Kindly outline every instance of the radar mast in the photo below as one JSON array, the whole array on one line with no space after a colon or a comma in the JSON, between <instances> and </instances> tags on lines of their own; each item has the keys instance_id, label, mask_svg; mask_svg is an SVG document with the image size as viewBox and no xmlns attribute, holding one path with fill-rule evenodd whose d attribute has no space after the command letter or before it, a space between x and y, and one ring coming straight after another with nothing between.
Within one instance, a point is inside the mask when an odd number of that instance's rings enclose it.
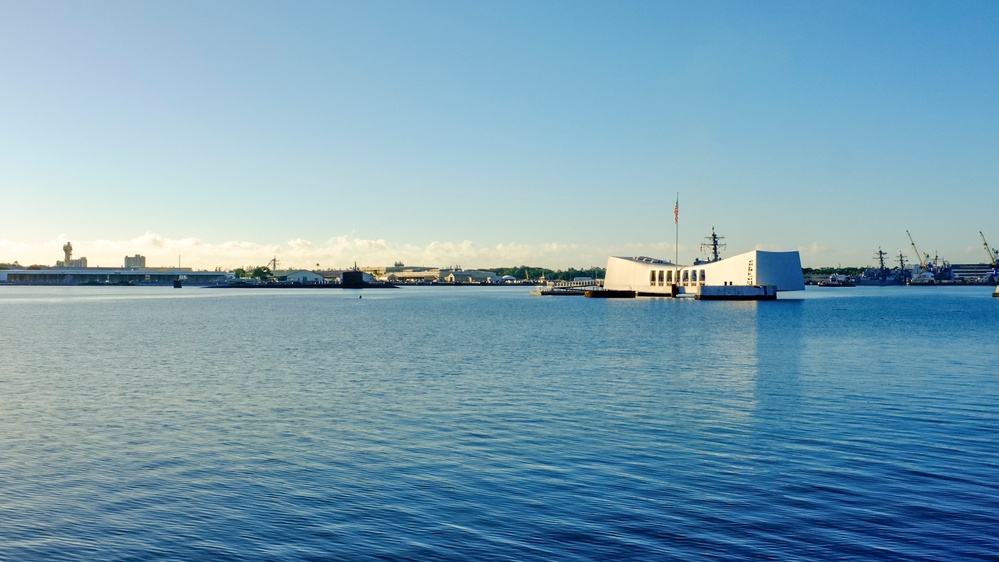
<instances>
[{"instance_id":1,"label":"radar mast","mask_svg":"<svg viewBox=\"0 0 999 562\"><path fill-rule=\"evenodd\" d=\"M887 270L886 269L885 258L889 255L881 250L880 246L878 250L874 257L878 261L879 265L879 271L883 273Z\"/></svg>"},{"instance_id":2,"label":"radar mast","mask_svg":"<svg viewBox=\"0 0 999 562\"><path fill-rule=\"evenodd\" d=\"M707 242L701 244L701 250L703 253L706 249L709 253L709 258L707 264L721 260L719 250L725 248L726 244L719 243L725 237L716 235L714 227L712 227L711 234L706 238Z\"/></svg>"}]
</instances>

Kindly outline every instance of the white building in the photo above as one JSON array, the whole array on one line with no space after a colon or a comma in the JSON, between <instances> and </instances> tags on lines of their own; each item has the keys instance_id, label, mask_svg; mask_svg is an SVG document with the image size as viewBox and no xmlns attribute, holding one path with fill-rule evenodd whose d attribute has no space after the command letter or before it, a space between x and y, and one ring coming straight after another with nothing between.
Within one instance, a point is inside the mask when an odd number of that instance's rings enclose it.
<instances>
[{"instance_id":1,"label":"white building","mask_svg":"<svg viewBox=\"0 0 999 562\"><path fill-rule=\"evenodd\" d=\"M634 291L640 296L667 296L677 294L697 294L700 287L746 286L774 286L777 291L788 291L805 290L799 252L769 252L756 250L714 262L687 266L678 265L661 259L642 257L608 257L604 290Z\"/></svg>"},{"instance_id":2,"label":"white building","mask_svg":"<svg viewBox=\"0 0 999 562\"><path fill-rule=\"evenodd\" d=\"M404 269L400 267L387 268L385 275L378 278L390 282L415 283L426 283L439 281L441 277L441 270L438 268L418 267L407 267Z\"/></svg>"},{"instance_id":3,"label":"white building","mask_svg":"<svg viewBox=\"0 0 999 562\"><path fill-rule=\"evenodd\" d=\"M443 279L449 283L472 283L476 284L487 283L498 283L502 282L501 276L494 272L473 270L454 270Z\"/></svg>"},{"instance_id":4,"label":"white building","mask_svg":"<svg viewBox=\"0 0 999 562\"><path fill-rule=\"evenodd\" d=\"M124 285L171 285L174 281L182 278L185 285L208 285L224 282L227 276L225 272L193 271L189 268L107 268L103 267L75 268L58 267L35 270L0 270L0 283L32 285Z\"/></svg>"},{"instance_id":5,"label":"white building","mask_svg":"<svg viewBox=\"0 0 999 562\"><path fill-rule=\"evenodd\" d=\"M146 268L146 257L137 254L133 256L125 256L124 261L124 268Z\"/></svg>"},{"instance_id":6,"label":"white building","mask_svg":"<svg viewBox=\"0 0 999 562\"><path fill-rule=\"evenodd\" d=\"M291 282L307 284L320 284L325 282L324 276L314 272L306 270L299 270L289 273L285 276L284 276L287 281Z\"/></svg>"}]
</instances>

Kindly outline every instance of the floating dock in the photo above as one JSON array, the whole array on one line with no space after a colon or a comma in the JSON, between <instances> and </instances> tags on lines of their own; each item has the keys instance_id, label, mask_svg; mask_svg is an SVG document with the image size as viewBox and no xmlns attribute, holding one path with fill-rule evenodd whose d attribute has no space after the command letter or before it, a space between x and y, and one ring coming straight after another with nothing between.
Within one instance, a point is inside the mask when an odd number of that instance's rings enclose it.
<instances>
[{"instance_id":1,"label":"floating dock","mask_svg":"<svg viewBox=\"0 0 999 562\"><path fill-rule=\"evenodd\" d=\"M695 298L699 300L776 300L777 296L777 290L775 285L740 285L706 286L698 287L694 294Z\"/></svg>"},{"instance_id":2,"label":"floating dock","mask_svg":"<svg viewBox=\"0 0 999 562\"><path fill-rule=\"evenodd\" d=\"M579 289L573 289L553 288L551 289L537 289L531 292L531 295L536 296L583 296L586 291Z\"/></svg>"},{"instance_id":3,"label":"floating dock","mask_svg":"<svg viewBox=\"0 0 999 562\"><path fill-rule=\"evenodd\" d=\"M587 279L583 280L563 281L551 281L541 284L530 294L536 296L584 296L586 292L600 290L603 286L603 280L599 279Z\"/></svg>"},{"instance_id":4,"label":"floating dock","mask_svg":"<svg viewBox=\"0 0 999 562\"><path fill-rule=\"evenodd\" d=\"M585 297L590 298L636 298L637 294L635 291L627 290L587 290L584 294Z\"/></svg>"}]
</instances>

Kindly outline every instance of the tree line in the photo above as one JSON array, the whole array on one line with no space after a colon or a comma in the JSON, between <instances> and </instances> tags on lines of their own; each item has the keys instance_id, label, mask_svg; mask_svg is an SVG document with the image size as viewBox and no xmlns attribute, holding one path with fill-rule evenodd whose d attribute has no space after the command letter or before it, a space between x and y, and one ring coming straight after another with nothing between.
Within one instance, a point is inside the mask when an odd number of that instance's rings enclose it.
<instances>
[{"instance_id":1,"label":"tree line","mask_svg":"<svg viewBox=\"0 0 999 562\"><path fill-rule=\"evenodd\" d=\"M488 271L493 271L502 276L509 275L521 280L529 280L533 281L538 280L542 277L547 280L560 280L569 281L577 277L589 277L595 279L603 279L605 275L605 268L597 267L586 268L582 269L570 268L566 270L554 270L546 268L523 266L517 266L515 267L505 267L487 268Z\"/></svg>"},{"instance_id":2,"label":"tree line","mask_svg":"<svg viewBox=\"0 0 999 562\"><path fill-rule=\"evenodd\" d=\"M813 275L837 275L858 276L863 274L866 268L858 267L824 267L820 268L803 268L802 271L804 276Z\"/></svg>"}]
</instances>

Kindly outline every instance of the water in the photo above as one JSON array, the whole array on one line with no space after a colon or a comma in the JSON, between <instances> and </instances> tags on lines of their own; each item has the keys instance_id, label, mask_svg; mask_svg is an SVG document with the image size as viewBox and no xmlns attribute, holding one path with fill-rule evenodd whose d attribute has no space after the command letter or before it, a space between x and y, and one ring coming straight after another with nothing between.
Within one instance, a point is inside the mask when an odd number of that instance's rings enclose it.
<instances>
[{"instance_id":1,"label":"water","mask_svg":"<svg viewBox=\"0 0 999 562\"><path fill-rule=\"evenodd\" d=\"M777 302L745 303L658 299L612 300L530 296L521 288L408 288L392 291L285 291L104 287L0 287L0 560L474 560L826 559L995 560L999 552L999 378L995 364L999 306L989 287L955 288L858 287L783 294Z\"/></svg>"}]
</instances>

